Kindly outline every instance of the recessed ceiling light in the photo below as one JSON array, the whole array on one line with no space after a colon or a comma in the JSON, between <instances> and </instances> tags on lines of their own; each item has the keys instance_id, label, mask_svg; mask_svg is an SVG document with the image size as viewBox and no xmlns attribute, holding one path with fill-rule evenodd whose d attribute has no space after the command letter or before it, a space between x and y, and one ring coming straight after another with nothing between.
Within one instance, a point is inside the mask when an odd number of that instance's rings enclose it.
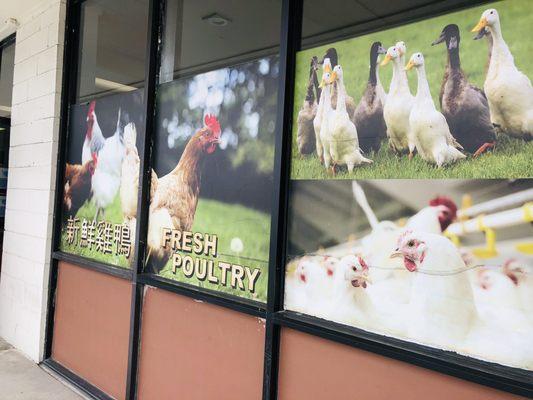
<instances>
[{"instance_id":1,"label":"recessed ceiling light","mask_svg":"<svg viewBox=\"0 0 533 400\"><path fill-rule=\"evenodd\" d=\"M228 25L231 21L230 19L223 16L217 13L214 13L201 18L205 21L214 26L224 26Z\"/></svg>"}]
</instances>

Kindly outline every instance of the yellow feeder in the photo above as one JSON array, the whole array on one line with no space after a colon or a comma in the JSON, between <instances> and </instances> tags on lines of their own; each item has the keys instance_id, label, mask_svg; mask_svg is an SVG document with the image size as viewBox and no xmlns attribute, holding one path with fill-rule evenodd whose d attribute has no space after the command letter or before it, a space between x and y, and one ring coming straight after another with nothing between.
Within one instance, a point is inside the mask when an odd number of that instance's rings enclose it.
<instances>
[{"instance_id":1,"label":"yellow feeder","mask_svg":"<svg viewBox=\"0 0 533 400\"><path fill-rule=\"evenodd\" d=\"M486 247L482 248L473 249L473 253L476 257L484 259L492 258L497 257L498 253L496 249L496 232L492 229L486 226L483 222L483 217L479 215L478 220L478 227L480 231L484 232L486 241Z\"/></svg>"},{"instance_id":2,"label":"yellow feeder","mask_svg":"<svg viewBox=\"0 0 533 400\"><path fill-rule=\"evenodd\" d=\"M462 221L468 220L469 218L468 216L464 215L464 211L465 211L473 205L473 201L471 195L467 194L464 194L462 198L461 211L463 212L463 216L460 217L459 220Z\"/></svg>"},{"instance_id":3,"label":"yellow feeder","mask_svg":"<svg viewBox=\"0 0 533 400\"><path fill-rule=\"evenodd\" d=\"M533 202L530 202L523 205L523 217L526 222L529 223L533 222ZM531 242L523 242L525 243L520 243L516 245L516 249L520 252L529 255L533 255L533 243Z\"/></svg>"},{"instance_id":4,"label":"yellow feeder","mask_svg":"<svg viewBox=\"0 0 533 400\"><path fill-rule=\"evenodd\" d=\"M459 236L455 234L449 233L448 231L444 231L444 236L451 240L453 244L457 247L460 247L461 245Z\"/></svg>"}]
</instances>

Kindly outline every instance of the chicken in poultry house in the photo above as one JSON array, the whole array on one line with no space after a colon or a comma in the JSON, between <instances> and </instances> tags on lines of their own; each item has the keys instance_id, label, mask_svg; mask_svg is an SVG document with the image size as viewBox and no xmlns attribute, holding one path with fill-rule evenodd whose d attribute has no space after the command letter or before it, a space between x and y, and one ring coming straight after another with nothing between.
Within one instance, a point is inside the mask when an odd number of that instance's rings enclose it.
<instances>
[{"instance_id":1,"label":"chicken in poultry house","mask_svg":"<svg viewBox=\"0 0 533 400\"><path fill-rule=\"evenodd\" d=\"M86 201L90 198L91 188L91 179L95 169L94 161L92 159L82 165L78 164L66 164L64 180L63 207L63 217L75 216L77 212Z\"/></svg>"},{"instance_id":2,"label":"chicken in poultry house","mask_svg":"<svg viewBox=\"0 0 533 400\"><path fill-rule=\"evenodd\" d=\"M121 124L121 111L119 108L115 133L110 137L104 140L102 147L98 150L92 152L95 163L95 170L92 179L92 196L96 207L96 211L94 219L97 220L101 213L105 212L105 208L113 202L119 190L121 181L122 163L125 151L123 140L123 135L124 129ZM93 140L97 140L94 131L93 133Z\"/></svg>"},{"instance_id":3,"label":"chicken in poultry house","mask_svg":"<svg viewBox=\"0 0 533 400\"><path fill-rule=\"evenodd\" d=\"M334 279L329 273L328 266L322 265L326 258L322 257L303 257L297 261L295 272L285 281L285 286L286 296L285 301L286 307L296 311L311 314L317 316L325 316L324 310L324 302L328 300L328 296L333 292L334 286ZM332 257L328 257L328 262L339 261Z\"/></svg>"},{"instance_id":4,"label":"chicken in poultry house","mask_svg":"<svg viewBox=\"0 0 533 400\"><path fill-rule=\"evenodd\" d=\"M176 167L166 175L158 179L157 187L152 199L149 212L149 221L147 242L149 251L148 258L153 271L157 273L164 267L171 254L171 249L162 245L162 228L170 228L183 231L190 231L194 220L201 182L202 163L206 156L214 153L220 140L221 130L219 122L215 116L207 114L204 118L204 126L195 132L188 142Z\"/></svg>"},{"instance_id":5,"label":"chicken in poultry house","mask_svg":"<svg viewBox=\"0 0 533 400\"><path fill-rule=\"evenodd\" d=\"M507 262L503 267L482 267L471 271L472 284L476 307L478 311L478 317L461 348L464 352L472 354L483 354L487 360L496 361L503 359L509 364L518 367L532 369L533 349L530 344L533 331L533 321L529 320L526 310L522 307L518 277L510 271Z\"/></svg>"},{"instance_id":6,"label":"chicken in poultry house","mask_svg":"<svg viewBox=\"0 0 533 400\"><path fill-rule=\"evenodd\" d=\"M351 254L344 256L338 263L334 275L334 281L335 289L333 296L329 296L330 302L327 298L321 303L325 303L323 313L326 317L338 322L350 324L355 324L360 327L369 328L370 319L367 317L373 314L372 309L372 303L366 291L368 279L368 266L361 256Z\"/></svg>"},{"instance_id":7,"label":"chicken in poultry house","mask_svg":"<svg viewBox=\"0 0 533 400\"><path fill-rule=\"evenodd\" d=\"M397 250L389 256L402 259L405 269L413 275L410 300L406 314L406 318L408 322L407 337L419 343L433 345L447 349L453 349L457 347L457 343L463 343L467 336L477 316L472 289L466 273L466 267L459 251L449 239L441 235L424 232L415 232L408 230L399 237Z\"/></svg>"}]
</instances>

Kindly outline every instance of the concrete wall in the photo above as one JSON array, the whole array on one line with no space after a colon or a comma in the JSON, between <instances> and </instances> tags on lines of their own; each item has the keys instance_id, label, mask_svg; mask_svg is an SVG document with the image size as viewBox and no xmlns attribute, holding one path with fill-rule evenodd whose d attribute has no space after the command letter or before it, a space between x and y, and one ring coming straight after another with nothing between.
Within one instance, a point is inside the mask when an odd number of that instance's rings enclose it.
<instances>
[{"instance_id":1,"label":"concrete wall","mask_svg":"<svg viewBox=\"0 0 533 400\"><path fill-rule=\"evenodd\" d=\"M59 127L63 48L66 10L65 0L44 0L34 9L27 12L16 32L16 39L9 170L4 241L0 287L0 335L36 362L41 361L43 357L45 324L52 226L53 205L56 171L57 145Z\"/></svg>"}]
</instances>

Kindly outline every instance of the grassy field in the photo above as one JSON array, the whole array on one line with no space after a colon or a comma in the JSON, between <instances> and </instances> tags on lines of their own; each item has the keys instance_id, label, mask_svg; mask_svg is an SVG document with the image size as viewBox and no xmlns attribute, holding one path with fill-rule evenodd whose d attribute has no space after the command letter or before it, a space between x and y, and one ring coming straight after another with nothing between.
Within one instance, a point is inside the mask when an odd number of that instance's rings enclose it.
<instances>
[{"instance_id":1,"label":"grassy field","mask_svg":"<svg viewBox=\"0 0 533 400\"><path fill-rule=\"evenodd\" d=\"M114 265L119 267L130 268L130 261L123 255L107 254L103 254L94 249L82 248L74 244L70 245L67 242L65 229L63 229L61 236L61 243L60 248L62 251ZM120 201L120 197L118 194L111 205L107 207L103 216L101 215L99 220L104 220L114 224L123 222L123 216ZM87 219L88 221L92 221L96 212L94 204L90 201L88 201L79 209L76 215L80 220Z\"/></svg>"},{"instance_id":2,"label":"grassy field","mask_svg":"<svg viewBox=\"0 0 533 400\"><path fill-rule=\"evenodd\" d=\"M406 41L408 57L418 50L424 54L428 79L435 103L438 107L438 97L446 63L446 50L444 45L431 46L432 42L439 37L443 27L451 23L457 24L462 35L460 46L462 67L471 82L482 89L488 56L486 40L472 41L473 34L469 31L478 21L482 12L493 6L499 13L504 37L514 57L516 66L529 77L533 77L533 66L528 58L533 52L533 41L524 39L523 32L530 31L530 15L533 11L533 0L508 0L489 4L388 30L321 46L300 52L297 57L294 116L295 121L305 95L308 76L309 60L314 54L321 58L327 49L332 46L337 49L340 63L343 67L347 92L358 102L367 84L369 63L369 48L374 41L381 41L385 47L390 47L400 40ZM533 143L502 137L495 151L478 159L469 158L454 166L437 169L417 157L410 162L406 157L399 158L383 146L378 154L369 154L375 164L358 168L351 174L344 171L338 174L338 178L506 178L531 177L531 165L533 161ZM293 124L293 151L291 174L292 179L315 179L331 177L320 164L316 156L304 157L298 153L296 142L297 125ZM392 64L380 68L380 78L387 92L392 76ZM412 93L416 94L416 73L413 69L408 75Z\"/></svg>"},{"instance_id":3,"label":"grassy field","mask_svg":"<svg viewBox=\"0 0 533 400\"><path fill-rule=\"evenodd\" d=\"M176 269L176 275L172 272L170 260L159 275L163 277L206 288L261 301L266 301L267 291L270 218L267 214L238 205L232 205L212 200L199 199L198 205L192 231L199 232L216 233L218 237L218 257L213 261L222 261L261 269L261 273L256 286L256 293L252 294L234 289L230 286L217 285L200 281L194 276L190 278L185 277L181 269ZM242 252L238 253L232 251L230 245L232 238L240 238L244 244Z\"/></svg>"}]
</instances>

